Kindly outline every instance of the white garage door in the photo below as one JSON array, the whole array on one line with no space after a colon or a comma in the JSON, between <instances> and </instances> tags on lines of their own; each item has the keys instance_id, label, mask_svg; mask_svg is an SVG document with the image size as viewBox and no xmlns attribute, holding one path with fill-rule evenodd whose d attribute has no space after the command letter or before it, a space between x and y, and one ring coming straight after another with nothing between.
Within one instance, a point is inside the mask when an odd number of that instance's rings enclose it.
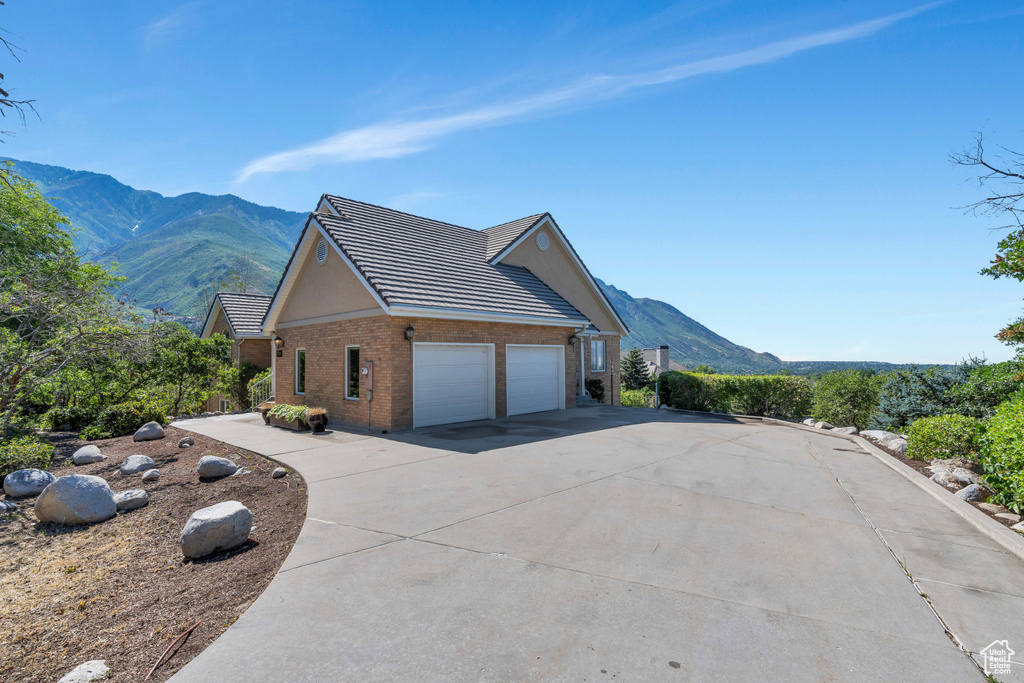
<instances>
[{"instance_id":1,"label":"white garage door","mask_svg":"<svg viewBox=\"0 0 1024 683\"><path fill-rule=\"evenodd\" d=\"M413 406L414 427L469 421L493 417L493 345L451 345L416 343L414 347Z\"/></svg>"},{"instance_id":2,"label":"white garage door","mask_svg":"<svg viewBox=\"0 0 1024 683\"><path fill-rule=\"evenodd\" d=\"M507 415L512 415L564 408L565 383L564 378L564 348L559 346L508 345L506 349L507 389Z\"/></svg>"}]
</instances>

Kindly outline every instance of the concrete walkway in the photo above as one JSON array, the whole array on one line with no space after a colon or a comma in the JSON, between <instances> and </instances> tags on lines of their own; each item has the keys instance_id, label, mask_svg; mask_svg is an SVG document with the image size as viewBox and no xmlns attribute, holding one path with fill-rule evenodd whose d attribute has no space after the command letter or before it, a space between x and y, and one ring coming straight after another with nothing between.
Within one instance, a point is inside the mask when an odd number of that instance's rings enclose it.
<instances>
[{"instance_id":1,"label":"concrete walkway","mask_svg":"<svg viewBox=\"0 0 1024 683\"><path fill-rule=\"evenodd\" d=\"M338 432L314 438L264 426L258 417L196 420L175 425L278 459L304 476L309 486L308 517L296 545L268 589L225 634L172 678L175 683L235 681L460 680L983 681L981 671L945 630L974 654L998 638L1024 654L1024 563L898 473L846 440L775 425L602 406L376 437ZM1024 680L1024 665L1016 665L1001 681Z\"/></svg>"}]
</instances>

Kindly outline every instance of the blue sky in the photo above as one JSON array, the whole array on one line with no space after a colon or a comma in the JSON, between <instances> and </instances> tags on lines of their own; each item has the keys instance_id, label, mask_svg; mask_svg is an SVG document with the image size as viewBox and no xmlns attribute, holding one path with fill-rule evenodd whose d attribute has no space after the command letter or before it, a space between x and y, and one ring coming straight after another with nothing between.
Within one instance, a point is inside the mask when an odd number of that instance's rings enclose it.
<instances>
[{"instance_id":1,"label":"blue sky","mask_svg":"<svg viewBox=\"0 0 1024 683\"><path fill-rule=\"evenodd\" d=\"M786 2L771 10L761 2L475 3L34 2L11 0L0 14L24 52L19 63L4 62L5 85L35 100L43 122L31 121L1 151L16 158L111 174L124 183L166 194L231 192L258 203L305 211L326 191L480 229L543 210L551 212L595 275L633 295L663 299L734 342L791 359L954 362L970 353L1001 361L1012 354L991 336L1020 312L1024 286L977 275L994 253L993 224L957 210L981 195L948 157L983 130L989 142L1024 148L1024 97L1020 67L1024 60L1024 3Z\"/></svg>"}]
</instances>

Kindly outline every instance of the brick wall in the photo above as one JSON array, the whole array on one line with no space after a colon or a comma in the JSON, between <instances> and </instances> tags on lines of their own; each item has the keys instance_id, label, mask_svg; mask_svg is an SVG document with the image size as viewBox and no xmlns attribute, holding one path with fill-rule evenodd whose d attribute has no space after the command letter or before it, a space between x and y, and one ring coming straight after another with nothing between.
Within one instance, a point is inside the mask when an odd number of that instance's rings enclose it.
<instances>
[{"instance_id":1,"label":"brick wall","mask_svg":"<svg viewBox=\"0 0 1024 683\"><path fill-rule=\"evenodd\" d=\"M414 342L467 343L491 343L495 345L495 401L496 417L506 415L505 372L505 344L553 344L566 346L565 373L566 408L574 407L579 367L579 345L569 346L566 339L574 332L571 328L448 320L378 316L282 329L276 332L285 342L283 356L276 359L276 402L321 406L327 409L333 421L390 430L412 428L412 346L404 337L406 326L415 328ZM371 359L374 363L374 394L372 403L366 400L365 378L361 378L359 401L344 400L345 345L360 345L360 365ZM300 348L306 349L306 395L295 395L295 351ZM614 348L609 343L609 360L617 360L617 339Z\"/></svg>"},{"instance_id":2,"label":"brick wall","mask_svg":"<svg viewBox=\"0 0 1024 683\"><path fill-rule=\"evenodd\" d=\"M252 363L262 368L269 368L271 364L272 345L270 339L247 339L234 343L238 345L239 353L232 356L238 358L240 363Z\"/></svg>"}]
</instances>

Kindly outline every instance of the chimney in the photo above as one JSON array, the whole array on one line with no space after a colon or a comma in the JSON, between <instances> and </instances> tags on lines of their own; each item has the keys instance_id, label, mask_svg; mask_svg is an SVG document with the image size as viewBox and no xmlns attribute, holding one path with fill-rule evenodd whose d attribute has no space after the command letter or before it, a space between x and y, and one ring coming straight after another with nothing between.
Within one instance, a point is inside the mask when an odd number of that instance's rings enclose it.
<instances>
[{"instance_id":1,"label":"chimney","mask_svg":"<svg viewBox=\"0 0 1024 683\"><path fill-rule=\"evenodd\" d=\"M655 358L655 362L661 369L661 371L669 371L669 345L661 345L656 349Z\"/></svg>"}]
</instances>

